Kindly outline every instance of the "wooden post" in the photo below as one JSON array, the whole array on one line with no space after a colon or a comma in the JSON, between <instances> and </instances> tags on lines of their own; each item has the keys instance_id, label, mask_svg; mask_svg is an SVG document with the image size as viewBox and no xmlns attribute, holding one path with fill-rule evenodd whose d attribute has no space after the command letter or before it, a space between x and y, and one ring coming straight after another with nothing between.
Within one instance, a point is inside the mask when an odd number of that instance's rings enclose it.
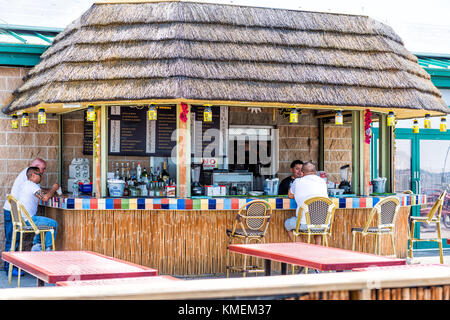
<instances>
[{"instance_id":1,"label":"wooden post","mask_svg":"<svg viewBox=\"0 0 450 320\"><path fill-rule=\"evenodd\" d=\"M60 114L57 116L58 120L58 180L57 180L59 185L62 186L63 163L63 115Z\"/></svg>"},{"instance_id":2,"label":"wooden post","mask_svg":"<svg viewBox=\"0 0 450 320\"><path fill-rule=\"evenodd\" d=\"M191 176L190 172L191 162L191 136L190 131L191 123L190 118L191 106L183 103L178 103L176 108L177 124L177 140L176 151L177 173L177 198L183 198L190 197L191 191ZM181 116L183 112L185 116ZM186 109L188 112L184 112Z\"/></svg>"},{"instance_id":3,"label":"wooden post","mask_svg":"<svg viewBox=\"0 0 450 320\"><path fill-rule=\"evenodd\" d=\"M363 139L364 135L364 127L363 112L359 111L352 111L352 184L352 192L358 195L364 195L364 168L363 153L364 143Z\"/></svg>"},{"instance_id":4,"label":"wooden post","mask_svg":"<svg viewBox=\"0 0 450 320\"><path fill-rule=\"evenodd\" d=\"M368 111L365 110L363 113L364 114L363 118L364 120L362 124L363 128L363 136L362 140L363 140L362 144L363 148L362 152L363 156L363 195L365 196L369 196L370 190L370 179L371 181L370 172L370 161L371 157L370 142L368 143L365 142L365 133L364 129L365 123L365 118Z\"/></svg>"},{"instance_id":5,"label":"wooden post","mask_svg":"<svg viewBox=\"0 0 450 320\"><path fill-rule=\"evenodd\" d=\"M380 150L379 159L379 177L387 177L386 186L386 192L392 192L393 188L393 132L392 127L387 127L387 115L383 114L380 115L379 128L379 152Z\"/></svg>"},{"instance_id":6,"label":"wooden post","mask_svg":"<svg viewBox=\"0 0 450 320\"><path fill-rule=\"evenodd\" d=\"M100 193L101 197L107 197L107 182L108 160L108 107L102 104L100 112L101 116L100 123L101 123L100 132Z\"/></svg>"},{"instance_id":7,"label":"wooden post","mask_svg":"<svg viewBox=\"0 0 450 320\"><path fill-rule=\"evenodd\" d=\"M101 198L101 162L100 164L101 156L101 136L100 132L101 128L101 107L95 107L96 118L93 124L93 190L96 198Z\"/></svg>"}]
</instances>

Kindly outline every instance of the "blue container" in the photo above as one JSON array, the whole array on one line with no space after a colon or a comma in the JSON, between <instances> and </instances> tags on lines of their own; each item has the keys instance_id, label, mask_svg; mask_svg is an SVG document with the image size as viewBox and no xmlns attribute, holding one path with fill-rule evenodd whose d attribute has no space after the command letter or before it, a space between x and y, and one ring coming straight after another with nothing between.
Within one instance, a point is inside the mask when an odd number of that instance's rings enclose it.
<instances>
[{"instance_id":1,"label":"blue container","mask_svg":"<svg viewBox=\"0 0 450 320\"><path fill-rule=\"evenodd\" d=\"M82 193L92 193L93 188L92 184L84 184L80 185L81 188L80 189Z\"/></svg>"}]
</instances>

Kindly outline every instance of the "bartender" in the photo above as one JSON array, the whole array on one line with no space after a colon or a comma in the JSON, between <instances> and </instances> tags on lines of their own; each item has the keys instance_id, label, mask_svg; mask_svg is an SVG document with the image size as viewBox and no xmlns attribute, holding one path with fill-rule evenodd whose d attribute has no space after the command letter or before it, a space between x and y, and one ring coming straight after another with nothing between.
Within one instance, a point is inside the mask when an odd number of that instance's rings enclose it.
<instances>
[{"instance_id":1,"label":"bartender","mask_svg":"<svg viewBox=\"0 0 450 320\"><path fill-rule=\"evenodd\" d=\"M284 179L282 181L280 184L278 194L281 195L288 195L288 194L290 187L294 181L294 180L303 176L302 170L303 162L300 160L295 160L291 163L290 167L291 175Z\"/></svg>"}]
</instances>

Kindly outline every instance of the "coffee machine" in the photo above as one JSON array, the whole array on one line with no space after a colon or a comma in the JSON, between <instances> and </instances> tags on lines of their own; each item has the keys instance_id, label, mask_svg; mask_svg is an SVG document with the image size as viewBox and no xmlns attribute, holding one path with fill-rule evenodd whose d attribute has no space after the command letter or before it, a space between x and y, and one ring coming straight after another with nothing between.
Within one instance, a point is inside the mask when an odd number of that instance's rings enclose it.
<instances>
[{"instance_id":1,"label":"coffee machine","mask_svg":"<svg viewBox=\"0 0 450 320\"><path fill-rule=\"evenodd\" d=\"M351 186L348 175L349 175L349 165L345 165L341 167L340 166L341 181L338 188L340 189L344 189L344 194L351 194Z\"/></svg>"},{"instance_id":2,"label":"coffee machine","mask_svg":"<svg viewBox=\"0 0 450 320\"><path fill-rule=\"evenodd\" d=\"M203 188L200 184L199 182L200 176L201 165L193 165L192 172L191 171L192 179L191 196L199 196L203 195Z\"/></svg>"}]
</instances>

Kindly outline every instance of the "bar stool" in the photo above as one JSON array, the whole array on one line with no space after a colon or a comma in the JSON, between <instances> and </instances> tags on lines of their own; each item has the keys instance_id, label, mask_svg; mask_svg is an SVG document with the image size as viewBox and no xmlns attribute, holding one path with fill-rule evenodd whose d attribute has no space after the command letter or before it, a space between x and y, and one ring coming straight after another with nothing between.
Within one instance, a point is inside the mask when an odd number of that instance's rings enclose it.
<instances>
[{"instance_id":1,"label":"bar stool","mask_svg":"<svg viewBox=\"0 0 450 320\"><path fill-rule=\"evenodd\" d=\"M36 235L40 234L42 251L45 251L45 233L50 231L52 238L52 247L53 251L55 250L54 233L53 227L47 226L36 226L32 220L29 214L23 205L13 196L10 193L7 197L7 201L11 204L11 216L13 228L12 238L11 249L10 251L14 252L15 250L17 233L20 233L19 244L19 251L22 251L23 233L35 233ZM9 285L11 285L11 282L13 265L10 262L9 267L8 277ZM22 269L18 268L18 287L20 287L20 276L21 270ZM22 216L22 214L25 216L27 221L29 222L30 226L27 225Z\"/></svg>"},{"instance_id":2,"label":"bar stool","mask_svg":"<svg viewBox=\"0 0 450 320\"><path fill-rule=\"evenodd\" d=\"M394 196L389 196L380 201L374 206L364 227L360 227L352 228L352 250L355 251L355 241L357 233L361 233L363 239L368 234L376 235L375 250L376 255L378 247L378 254L381 255L381 238L382 234L390 234L394 254L396 257L396 252L394 240L394 228L397 214L400 208L400 202L398 198ZM376 225L375 227L370 227L375 215L377 216Z\"/></svg>"}]
</instances>

